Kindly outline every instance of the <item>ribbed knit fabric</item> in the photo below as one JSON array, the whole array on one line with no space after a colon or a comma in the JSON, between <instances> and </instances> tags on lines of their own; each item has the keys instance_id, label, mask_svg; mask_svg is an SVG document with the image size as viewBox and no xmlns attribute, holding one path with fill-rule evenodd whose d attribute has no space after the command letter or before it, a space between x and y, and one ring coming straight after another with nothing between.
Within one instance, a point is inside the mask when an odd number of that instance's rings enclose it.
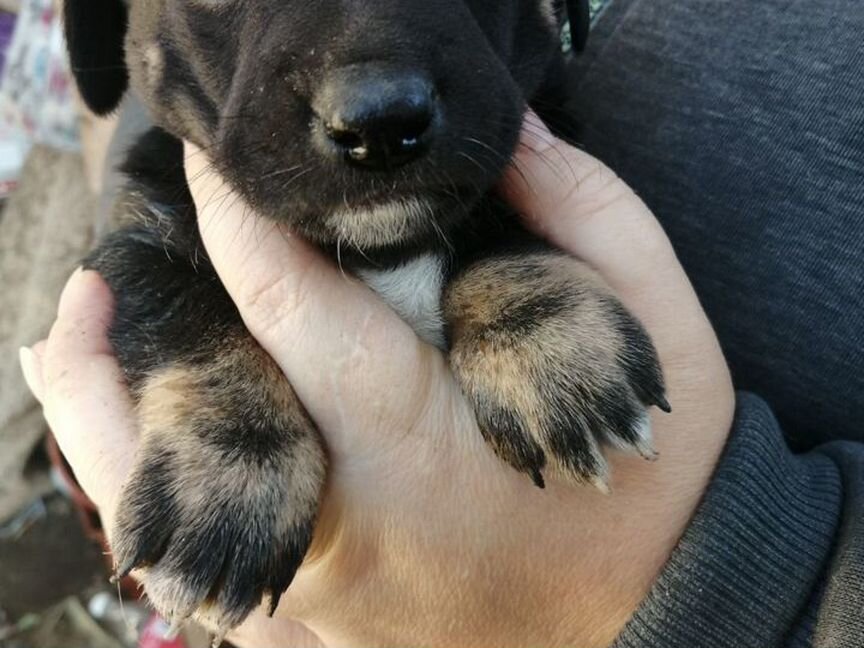
<instances>
[{"instance_id":1,"label":"ribbed knit fabric","mask_svg":"<svg viewBox=\"0 0 864 648\"><path fill-rule=\"evenodd\" d=\"M834 443L822 450L835 461L841 471L844 494L844 505L841 514L841 528L836 538L834 559L829 573L826 592L818 611L818 625L816 629L814 644L820 648L845 648L849 646L864 646L864 448L862 444L848 443Z\"/></svg>"},{"instance_id":2,"label":"ribbed knit fabric","mask_svg":"<svg viewBox=\"0 0 864 648\"><path fill-rule=\"evenodd\" d=\"M788 449L776 421L767 405L754 395L740 393L735 428L711 486L697 514L652 591L619 638L614 648L714 648L767 648L792 645L809 645L817 609L822 601L821 582L832 566L832 552L841 522L845 480L859 485L864 481L864 473L843 475L833 457L821 452L796 457ZM837 449L844 461L864 460L864 446L849 444L846 454ZM858 498L857 508L863 511L864 500Z\"/></svg>"}]
</instances>

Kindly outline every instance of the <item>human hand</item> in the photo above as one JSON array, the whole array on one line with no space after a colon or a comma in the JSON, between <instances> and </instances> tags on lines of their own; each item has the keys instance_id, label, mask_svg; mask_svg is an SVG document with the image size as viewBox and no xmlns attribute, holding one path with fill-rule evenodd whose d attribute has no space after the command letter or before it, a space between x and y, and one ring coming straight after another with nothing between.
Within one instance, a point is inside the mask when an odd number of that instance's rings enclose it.
<instances>
[{"instance_id":1,"label":"human hand","mask_svg":"<svg viewBox=\"0 0 864 648\"><path fill-rule=\"evenodd\" d=\"M280 366L326 438L332 469L312 549L273 620L255 615L232 638L239 645L290 645L301 629L285 619L298 619L328 645L609 645L641 601L697 506L730 429L734 399L726 366L715 337L661 227L633 192L596 160L555 140L530 116L517 157L520 173L510 172L503 190L534 230L595 267L652 335L664 369L674 414L654 416L658 463L610 452L613 494L551 482L544 492L497 460L482 442L471 414L439 352L423 344L367 287L345 277L313 248L256 218L226 192L200 155L190 155L187 167L208 252L252 333ZM78 273L69 283L48 341L23 354L24 371L84 489L99 506L109 531L121 484L131 468L136 444L133 412L104 333L112 311L107 287L92 273Z\"/></svg>"}]
</instances>

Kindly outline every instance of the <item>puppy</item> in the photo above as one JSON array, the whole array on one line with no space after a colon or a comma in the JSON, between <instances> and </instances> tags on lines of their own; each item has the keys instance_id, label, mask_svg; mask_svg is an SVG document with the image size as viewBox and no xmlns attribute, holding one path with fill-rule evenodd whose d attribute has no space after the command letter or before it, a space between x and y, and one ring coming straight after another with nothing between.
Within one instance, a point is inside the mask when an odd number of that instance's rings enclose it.
<instances>
[{"instance_id":1,"label":"puppy","mask_svg":"<svg viewBox=\"0 0 864 648\"><path fill-rule=\"evenodd\" d=\"M255 210L320 245L381 294L425 340L446 354L487 442L504 461L543 488L546 469L577 482L604 486L608 469L601 448L605 443L652 455L647 407L668 409L656 353L646 333L592 270L530 235L491 191L515 150L526 103L542 111L564 99L564 62L559 39L566 8L552 0L66 0L65 21L72 63L82 96L97 114L113 111L131 82L159 126L133 148L124 169L130 180L118 204L127 224L104 239L86 261L108 281L116 297L116 318L109 334L137 404L142 441L138 462L121 498L113 547L119 575L142 567L147 595L169 620L195 616L219 634L238 624L266 597L274 610L310 545L326 468L326 453L314 423L275 364L250 336L207 258L198 232L195 209L184 178L181 137L206 150L218 170ZM586 25L584 1L568 3L578 25Z\"/></svg>"}]
</instances>

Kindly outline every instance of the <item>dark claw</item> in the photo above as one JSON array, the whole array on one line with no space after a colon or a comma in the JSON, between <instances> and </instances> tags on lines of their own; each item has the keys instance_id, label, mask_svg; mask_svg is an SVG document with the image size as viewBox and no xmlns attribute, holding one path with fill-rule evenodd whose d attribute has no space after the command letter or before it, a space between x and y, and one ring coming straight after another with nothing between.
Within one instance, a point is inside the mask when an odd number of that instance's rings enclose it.
<instances>
[{"instance_id":1,"label":"dark claw","mask_svg":"<svg viewBox=\"0 0 864 648\"><path fill-rule=\"evenodd\" d=\"M269 617L274 615L282 596L293 581L297 571L302 563L309 545L311 544L313 525L311 521L301 529L297 529L293 541L277 563L278 567L272 575L269 588L270 599Z\"/></svg>"},{"instance_id":2,"label":"dark claw","mask_svg":"<svg viewBox=\"0 0 864 648\"><path fill-rule=\"evenodd\" d=\"M545 481L543 475L539 469L535 469L531 471L531 477L534 483L537 487L541 489L545 489Z\"/></svg>"},{"instance_id":3,"label":"dark claw","mask_svg":"<svg viewBox=\"0 0 864 648\"><path fill-rule=\"evenodd\" d=\"M665 413L670 414L672 410L671 406L665 396L661 395L655 397L654 403L659 409Z\"/></svg>"},{"instance_id":4,"label":"dark claw","mask_svg":"<svg viewBox=\"0 0 864 648\"><path fill-rule=\"evenodd\" d=\"M268 617L272 618L275 614L278 607L281 599L282 593L278 593L272 592L271 597L270 604L268 610Z\"/></svg>"}]
</instances>

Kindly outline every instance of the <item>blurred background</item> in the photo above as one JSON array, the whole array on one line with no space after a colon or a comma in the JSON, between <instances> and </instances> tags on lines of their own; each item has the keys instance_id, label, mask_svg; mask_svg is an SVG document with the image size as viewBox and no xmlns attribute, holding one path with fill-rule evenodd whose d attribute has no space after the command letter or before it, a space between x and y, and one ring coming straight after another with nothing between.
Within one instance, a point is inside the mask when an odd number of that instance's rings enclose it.
<instances>
[{"instance_id":1,"label":"blurred background","mask_svg":"<svg viewBox=\"0 0 864 648\"><path fill-rule=\"evenodd\" d=\"M123 593L108 583L109 566L98 518L70 475L49 435L40 411L24 385L17 362L17 349L44 337L51 324L62 285L96 236L106 150L114 127L113 120L96 120L79 110L65 55L59 3L54 0L0 0L0 352L6 360L0 368L0 646L13 648L118 648L196 645L195 637L167 637L167 628L137 600L135 584L125 584Z\"/></svg>"},{"instance_id":2,"label":"blurred background","mask_svg":"<svg viewBox=\"0 0 864 648\"><path fill-rule=\"evenodd\" d=\"M7 359L0 366L0 648L192 648L209 645L205 637L188 634L171 638L165 625L137 600L137 589L131 581L116 587L109 585L110 564L96 512L78 488L51 438L40 409L23 382L17 359L18 349L45 337L53 319L62 285L104 227L111 199L110 171L120 152L110 149L116 119L96 119L81 108L70 77L60 21L60 0L0 0L0 356ZM591 0L596 15L609 0Z\"/></svg>"}]
</instances>

